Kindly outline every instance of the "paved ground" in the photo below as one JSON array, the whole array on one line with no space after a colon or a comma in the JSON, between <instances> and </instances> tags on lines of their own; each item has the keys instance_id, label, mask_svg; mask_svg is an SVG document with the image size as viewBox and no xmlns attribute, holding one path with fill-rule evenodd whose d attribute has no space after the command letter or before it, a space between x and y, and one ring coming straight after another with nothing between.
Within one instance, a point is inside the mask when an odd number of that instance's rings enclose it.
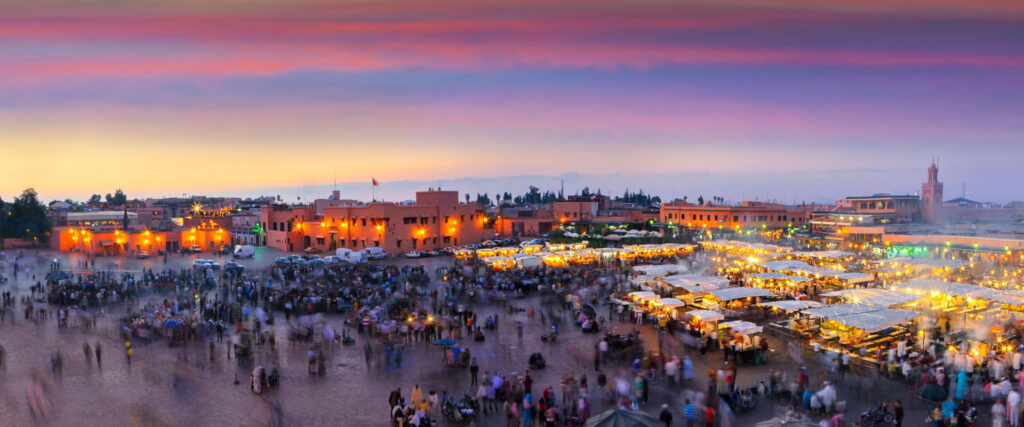
<instances>
[{"instance_id":1,"label":"paved ground","mask_svg":"<svg viewBox=\"0 0 1024 427\"><path fill-rule=\"evenodd\" d=\"M267 399L249 392L248 371L225 359L226 346L218 345L215 362L209 362L206 343L193 343L189 348L169 348L162 342L137 347L131 366L127 365L115 323L120 313L114 310L94 330L58 329L54 320L38 324L19 319L17 323L0 325L0 335L7 352L7 371L0 373L0 425L29 425L33 422L26 403L32 372L38 372L52 383L50 425L213 425L267 425L272 411ZM328 355L330 368L325 378L309 377L306 372L305 347L281 344L279 355L283 373L281 389L273 394L289 425L386 425L388 410L386 402L389 390L401 386L407 397L415 383L426 392L432 389L459 393L470 390L468 370L440 365L441 350L428 344L410 344L401 369L380 369L379 364L368 370L362 354L363 336L357 336L357 346L338 347ZM578 329L566 325L557 343L544 343L538 338L548 327L538 319L527 323L523 341L519 342L503 306L494 305L477 308L481 319L493 312L501 312L500 330L488 332L486 342L462 341L480 361L481 371L498 371L504 374L525 370L527 354L541 351L550 365L545 370L534 372L535 390L557 383L563 374L587 375L591 384L597 383L590 357L597 335L583 335ZM908 399L907 388L895 382L851 377L840 389L840 399L849 401L848 420L878 400ZM677 419L681 419L684 388L660 380L652 385L650 402L644 409L656 414L663 402L670 403ZM695 363L696 390L705 390L704 371L722 363L721 352L702 356L684 348L671 336L665 342L667 354L690 355ZM158 270L189 265L193 257L172 256L141 260L99 258L96 266L114 265L129 271L143 265ZM741 386L754 385L772 369L785 369L792 375L801 362L791 361L783 350L768 365L741 368L738 379ZM734 425L747 425L771 417L778 408L766 399L754 412L738 415ZM67 265L74 265L75 258L51 253L30 254L26 257L38 275L55 256ZM104 351L102 370L86 364L82 351L83 342L100 343ZM910 403L905 425L922 425L928 406ZM241 262L251 268L268 265L279 254L268 250ZM63 376L50 375L50 355L58 349L66 356ZM21 273L17 279L0 286L0 290L26 291L32 279ZM631 377L625 361L604 366L610 377ZM434 266L450 261L437 258L399 261ZM656 333L644 328L645 345L657 349ZM817 385L822 375L814 362L802 361L810 367ZM516 300L516 304L542 307L540 299ZM485 418L480 425L494 425L504 422L500 417ZM342 318L330 317L330 322L340 330ZM600 402L593 402L593 414L605 409ZM269 353L260 353L258 363L267 361ZM772 339L774 348L784 348L784 344ZM279 329L279 343L288 343ZM242 384L234 385L236 375ZM984 418L979 425L990 425ZM9 266L4 273L12 277ZM174 381L174 372L182 381Z\"/></svg>"}]
</instances>

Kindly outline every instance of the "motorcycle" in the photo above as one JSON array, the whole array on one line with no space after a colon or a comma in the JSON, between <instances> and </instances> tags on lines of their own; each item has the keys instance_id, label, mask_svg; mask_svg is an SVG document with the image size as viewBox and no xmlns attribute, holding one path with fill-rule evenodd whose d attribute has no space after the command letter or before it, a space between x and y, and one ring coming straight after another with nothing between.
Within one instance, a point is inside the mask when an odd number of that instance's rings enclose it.
<instances>
[{"instance_id":1,"label":"motorcycle","mask_svg":"<svg viewBox=\"0 0 1024 427\"><path fill-rule=\"evenodd\" d=\"M444 401L441 406L441 413L447 419L449 423L468 423L473 422L480 411L476 402L467 393L463 398L457 402L449 398Z\"/></svg>"},{"instance_id":2,"label":"motorcycle","mask_svg":"<svg viewBox=\"0 0 1024 427\"><path fill-rule=\"evenodd\" d=\"M895 419L893 413L889 412L888 404L880 402L876 408L863 412L860 417L860 425L866 427L880 425L890 425L894 423Z\"/></svg>"}]
</instances>

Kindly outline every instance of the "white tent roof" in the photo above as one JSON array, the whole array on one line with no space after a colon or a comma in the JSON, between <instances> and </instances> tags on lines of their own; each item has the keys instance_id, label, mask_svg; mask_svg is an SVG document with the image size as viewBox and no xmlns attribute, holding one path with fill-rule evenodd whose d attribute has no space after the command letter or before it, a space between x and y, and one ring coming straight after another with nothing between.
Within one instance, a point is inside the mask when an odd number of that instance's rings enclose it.
<instances>
[{"instance_id":1,"label":"white tent roof","mask_svg":"<svg viewBox=\"0 0 1024 427\"><path fill-rule=\"evenodd\" d=\"M850 272L846 273L842 273L838 274L837 278L842 281L853 284L858 283L870 282L870 281L874 280L874 276L870 274L864 273L853 273Z\"/></svg>"},{"instance_id":2,"label":"white tent roof","mask_svg":"<svg viewBox=\"0 0 1024 427\"><path fill-rule=\"evenodd\" d=\"M680 264L665 264L661 265L639 265L632 268L633 271L644 275L656 277L663 277L681 273L686 273L690 270L686 265Z\"/></svg>"},{"instance_id":3,"label":"white tent roof","mask_svg":"<svg viewBox=\"0 0 1024 427\"><path fill-rule=\"evenodd\" d=\"M707 293L714 290L725 288L729 286L729 279L722 276L707 276L691 274L676 275L663 278L664 282L669 286L683 289L691 293Z\"/></svg>"},{"instance_id":4,"label":"white tent roof","mask_svg":"<svg viewBox=\"0 0 1024 427\"><path fill-rule=\"evenodd\" d=\"M803 313L835 321L849 327L861 329L867 332L876 332L912 320L918 316L917 312L910 310L896 310L868 304L840 304L803 310Z\"/></svg>"},{"instance_id":5,"label":"white tent roof","mask_svg":"<svg viewBox=\"0 0 1024 427\"><path fill-rule=\"evenodd\" d=\"M686 313L687 316L695 318L699 320L706 321L719 321L724 319L724 315L720 313L714 311L708 310L694 310Z\"/></svg>"},{"instance_id":6,"label":"white tent roof","mask_svg":"<svg viewBox=\"0 0 1024 427\"><path fill-rule=\"evenodd\" d=\"M788 280L794 283L802 283L807 282L813 280L806 277L801 276L797 276L787 275L782 273L772 272L762 273L750 274L749 277L750 277L762 280Z\"/></svg>"},{"instance_id":7,"label":"white tent roof","mask_svg":"<svg viewBox=\"0 0 1024 427\"><path fill-rule=\"evenodd\" d=\"M678 299L674 298L662 298L657 300L661 305L667 308L673 308L685 306L684 302Z\"/></svg>"},{"instance_id":8,"label":"white tent roof","mask_svg":"<svg viewBox=\"0 0 1024 427\"><path fill-rule=\"evenodd\" d=\"M817 307L821 306L821 303L815 301L805 300L787 300L783 301L778 301L762 303L758 304L758 306L771 307L775 307L782 311L789 312L803 310L809 308Z\"/></svg>"},{"instance_id":9,"label":"white tent roof","mask_svg":"<svg viewBox=\"0 0 1024 427\"><path fill-rule=\"evenodd\" d=\"M734 288L717 289L709 292L709 294L721 301L727 301L751 297L763 297L772 295L770 291L758 288L738 287Z\"/></svg>"},{"instance_id":10,"label":"white tent roof","mask_svg":"<svg viewBox=\"0 0 1024 427\"><path fill-rule=\"evenodd\" d=\"M892 307L902 305L916 300L922 297L914 295L883 289L847 289L824 293L823 296L830 297L841 297L848 302L854 302L885 307Z\"/></svg>"},{"instance_id":11,"label":"white tent roof","mask_svg":"<svg viewBox=\"0 0 1024 427\"><path fill-rule=\"evenodd\" d=\"M643 299L654 297L658 297L657 296L654 292L648 291L637 291L633 292L630 292L628 295L632 297Z\"/></svg>"},{"instance_id":12,"label":"white tent roof","mask_svg":"<svg viewBox=\"0 0 1024 427\"><path fill-rule=\"evenodd\" d=\"M802 251L792 252L793 256L810 258L829 259L836 259L855 255L852 253L836 250L827 250L825 251Z\"/></svg>"},{"instance_id":13,"label":"white tent roof","mask_svg":"<svg viewBox=\"0 0 1024 427\"><path fill-rule=\"evenodd\" d=\"M909 266L915 269L932 269L959 268L968 264L967 262L958 260L938 259L901 257L888 259L885 262L894 262Z\"/></svg>"},{"instance_id":14,"label":"white tent roof","mask_svg":"<svg viewBox=\"0 0 1024 427\"><path fill-rule=\"evenodd\" d=\"M719 324L719 328L730 328L736 333L746 335L763 332L763 328L751 322L739 320L735 321L724 322Z\"/></svg>"}]
</instances>

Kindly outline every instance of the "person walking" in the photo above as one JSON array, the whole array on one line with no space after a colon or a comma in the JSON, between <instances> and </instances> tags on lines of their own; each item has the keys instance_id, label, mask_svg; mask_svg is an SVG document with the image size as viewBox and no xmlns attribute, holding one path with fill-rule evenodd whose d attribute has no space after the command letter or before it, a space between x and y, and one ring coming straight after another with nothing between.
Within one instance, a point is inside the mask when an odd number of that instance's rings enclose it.
<instances>
[{"instance_id":1,"label":"person walking","mask_svg":"<svg viewBox=\"0 0 1024 427\"><path fill-rule=\"evenodd\" d=\"M685 399L684 416L686 427L694 427L694 424L696 416L696 409L689 399Z\"/></svg>"},{"instance_id":2,"label":"person walking","mask_svg":"<svg viewBox=\"0 0 1024 427\"><path fill-rule=\"evenodd\" d=\"M102 350L101 346L99 342L98 341L95 345L95 350L94 351L96 359L97 367L102 370Z\"/></svg>"},{"instance_id":3,"label":"person walking","mask_svg":"<svg viewBox=\"0 0 1024 427\"><path fill-rule=\"evenodd\" d=\"M83 352L84 356L87 366L91 367L92 363L92 352L91 348L87 342L83 343Z\"/></svg>"},{"instance_id":4,"label":"person walking","mask_svg":"<svg viewBox=\"0 0 1024 427\"><path fill-rule=\"evenodd\" d=\"M1011 427L1015 427L1019 426L1019 419L1021 400L1021 395L1016 389L1012 389L1007 398L1007 412L1009 424Z\"/></svg>"},{"instance_id":5,"label":"person walking","mask_svg":"<svg viewBox=\"0 0 1024 427\"><path fill-rule=\"evenodd\" d=\"M478 385L478 380L479 366L475 357L471 360L471 364L469 368L471 376L471 385Z\"/></svg>"},{"instance_id":6,"label":"person walking","mask_svg":"<svg viewBox=\"0 0 1024 427\"><path fill-rule=\"evenodd\" d=\"M1003 404L1001 399L996 399L996 400L991 409L992 419L992 427L1003 427L1005 424L1007 413L1006 407Z\"/></svg>"},{"instance_id":7,"label":"person walking","mask_svg":"<svg viewBox=\"0 0 1024 427\"><path fill-rule=\"evenodd\" d=\"M901 400L896 400L893 405L894 421L895 427L902 427L902 423L904 416L904 411Z\"/></svg>"},{"instance_id":8,"label":"person walking","mask_svg":"<svg viewBox=\"0 0 1024 427\"><path fill-rule=\"evenodd\" d=\"M665 427L671 427L672 423L672 419L673 417L671 412L669 409L668 404L662 404L662 410L659 416L659 420L663 422Z\"/></svg>"},{"instance_id":9,"label":"person walking","mask_svg":"<svg viewBox=\"0 0 1024 427\"><path fill-rule=\"evenodd\" d=\"M705 410L705 423L706 427L714 427L715 419L715 414L714 410L711 405L706 405Z\"/></svg>"}]
</instances>

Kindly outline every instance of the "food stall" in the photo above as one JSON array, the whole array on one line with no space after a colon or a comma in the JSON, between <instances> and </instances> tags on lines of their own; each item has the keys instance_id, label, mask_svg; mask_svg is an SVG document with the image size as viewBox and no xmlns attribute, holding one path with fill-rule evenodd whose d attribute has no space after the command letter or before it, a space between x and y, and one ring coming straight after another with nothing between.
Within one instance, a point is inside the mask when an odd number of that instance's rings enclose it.
<instances>
[{"instance_id":1,"label":"food stall","mask_svg":"<svg viewBox=\"0 0 1024 427\"><path fill-rule=\"evenodd\" d=\"M779 294L790 294L798 292L804 292L807 286L813 282L811 278L775 272L754 273L745 276L747 285L760 288L767 289Z\"/></svg>"},{"instance_id":2,"label":"food stall","mask_svg":"<svg viewBox=\"0 0 1024 427\"><path fill-rule=\"evenodd\" d=\"M772 296L771 292L767 290L758 288L738 287L733 288L728 288L712 290L703 299L700 305L707 309L717 310L729 316L734 316L741 315L743 311L760 302L760 298Z\"/></svg>"},{"instance_id":3,"label":"food stall","mask_svg":"<svg viewBox=\"0 0 1024 427\"><path fill-rule=\"evenodd\" d=\"M848 303L824 306L803 310L803 314L808 316L814 321L819 322L817 330L812 327L807 329L808 337L814 345L837 351L858 352L862 348L866 354L873 354L876 347L888 348L895 341L915 338L914 328L909 326L919 317L919 313L912 310L891 309L881 306Z\"/></svg>"},{"instance_id":4,"label":"food stall","mask_svg":"<svg viewBox=\"0 0 1024 427\"><path fill-rule=\"evenodd\" d=\"M539 252L534 254L534 256L540 257L544 265L551 268L557 268L566 267L568 264L567 258L563 255L545 252Z\"/></svg>"},{"instance_id":5,"label":"food stall","mask_svg":"<svg viewBox=\"0 0 1024 427\"><path fill-rule=\"evenodd\" d=\"M718 329L718 323L725 318L722 314L714 311L698 309L690 311L685 313L684 318L689 321L690 327L690 333L682 335L682 340L684 344L692 348L698 348L700 344L703 334L709 334Z\"/></svg>"},{"instance_id":6,"label":"food stall","mask_svg":"<svg viewBox=\"0 0 1024 427\"><path fill-rule=\"evenodd\" d=\"M494 256L492 257L483 258L482 261L493 269L498 271L510 269L516 267L517 265L516 261L511 258L502 256Z\"/></svg>"},{"instance_id":7,"label":"food stall","mask_svg":"<svg viewBox=\"0 0 1024 427\"><path fill-rule=\"evenodd\" d=\"M763 360L758 357L758 345L760 345L761 338L755 334L763 333L763 328L751 322L738 320L736 321L722 322L718 324L720 338L723 346L727 349L727 359L731 354L739 364L755 364L759 360Z\"/></svg>"},{"instance_id":8,"label":"food stall","mask_svg":"<svg viewBox=\"0 0 1024 427\"><path fill-rule=\"evenodd\" d=\"M475 250L469 249L458 249L454 251L454 255L456 259L461 260L472 259L475 255Z\"/></svg>"},{"instance_id":9,"label":"food stall","mask_svg":"<svg viewBox=\"0 0 1024 427\"><path fill-rule=\"evenodd\" d=\"M659 317L666 317L671 320L676 320L682 317L681 309L685 308L686 303L676 298L660 298L650 301L650 309Z\"/></svg>"},{"instance_id":10,"label":"food stall","mask_svg":"<svg viewBox=\"0 0 1024 427\"><path fill-rule=\"evenodd\" d=\"M808 300L784 300L782 301L777 301L758 303L757 306L766 308L766 309L775 314L789 314L809 308L820 307L822 304L816 301Z\"/></svg>"},{"instance_id":11,"label":"food stall","mask_svg":"<svg viewBox=\"0 0 1024 427\"><path fill-rule=\"evenodd\" d=\"M672 293L674 297L685 301L691 304L697 304L705 295L714 290L723 289L729 287L729 279L721 276L708 276L696 274L680 274L655 280L654 284L659 288Z\"/></svg>"},{"instance_id":12,"label":"food stall","mask_svg":"<svg viewBox=\"0 0 1024 427\"><path fill-rule=\"evenodd\" d=\"M505 247L498 247L493 250L500 256L511 257L521 252L521 248L517 246L509 246Z\"/></svg>"},{"instance_id":13,"label":"food stall","mask_svg":"<svg viewBox=\"0 0 1024 427\"><path fill-rule=\"evenodd\" d=\"M541 258L537 256L525 254L517 254L513 256L517 266L522 269L537 268L543 266L543 262Z\"/></svg>"}]
</instances>

